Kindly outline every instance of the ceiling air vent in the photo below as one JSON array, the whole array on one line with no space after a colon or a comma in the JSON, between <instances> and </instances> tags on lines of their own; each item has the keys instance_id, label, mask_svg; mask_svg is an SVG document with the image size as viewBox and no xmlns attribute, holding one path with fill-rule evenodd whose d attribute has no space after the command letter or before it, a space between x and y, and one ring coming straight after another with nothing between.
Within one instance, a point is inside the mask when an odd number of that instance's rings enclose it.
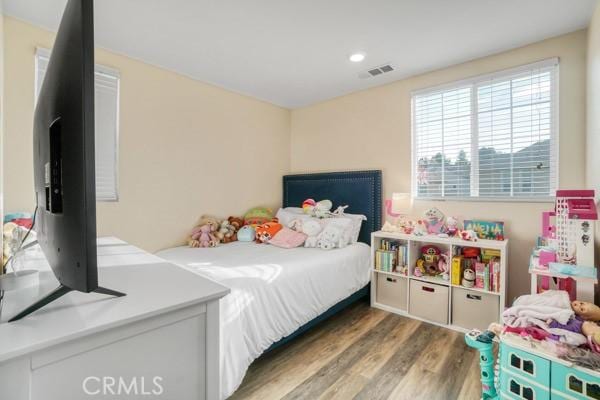
<instances>
[{"instance_id":1,"label":"ceiling air vent","mask_svg":"<svg viewBox=\"0 0 600 400\"><path fill-rule=\"evenodd\" d=\"M393 66L389 64L385 64L374 68L369 69L360 73L359 74L359 78L364 79L372 77L375 77L386 73L394 71L394 67Z\"/></svg>"}]
</instances>

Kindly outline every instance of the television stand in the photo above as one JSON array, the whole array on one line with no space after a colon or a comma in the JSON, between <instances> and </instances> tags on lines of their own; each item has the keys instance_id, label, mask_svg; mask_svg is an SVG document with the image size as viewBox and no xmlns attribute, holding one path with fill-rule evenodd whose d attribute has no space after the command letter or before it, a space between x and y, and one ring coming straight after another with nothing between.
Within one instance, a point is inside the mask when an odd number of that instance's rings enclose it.
<instances>
[{"instance_id":1,"label":"television stand","mask_svg":"<svg viewBox=\"0 0 600 400\"><path fill-rule=\"evenodd\" d=\"M13 317L8 320L8 322L11 322L19 320L28 315L74 290L60 284L60 286L45 296L23 310ZM97 287L93 292L117 297L121 297L127 294L101 287Z\"/></svg>"}]
</instances>

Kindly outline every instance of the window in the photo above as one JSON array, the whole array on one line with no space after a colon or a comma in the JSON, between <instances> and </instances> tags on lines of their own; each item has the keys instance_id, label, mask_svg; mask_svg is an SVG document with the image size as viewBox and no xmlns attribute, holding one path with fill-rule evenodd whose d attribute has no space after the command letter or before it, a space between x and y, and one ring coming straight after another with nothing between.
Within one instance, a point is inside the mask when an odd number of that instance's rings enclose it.
<instances>
[{"instance_id":1,"label":"window","mask_svg":"<svg viewBox=\"0 0 600 400\"><path fill-rule=\"evenodd\" d=\"M120 79L118 71L96 64L95 69L95 161L96 183L96 196L98 201L118 201L117 183L118 163L119 93L119 87ZM50 51L45 49L37 49L35 61L36 70L35 83L35 94L36 102L43 81L49 60Z\"/></svg>"},{"instance_id":2,"label":"window","mask_svg":"<svg viewBox=\"0 0 600 400\"><path fill-rule=\"evenodd\" d=\"M436 199L451 198L541 200L553 197L558 184L558 126L557 122L558 86L558 59L552 59L510 70L475 78L436 88L413 93L412 103L413 157L413 192L415 197Z\"/></svg>"}]
</instances>

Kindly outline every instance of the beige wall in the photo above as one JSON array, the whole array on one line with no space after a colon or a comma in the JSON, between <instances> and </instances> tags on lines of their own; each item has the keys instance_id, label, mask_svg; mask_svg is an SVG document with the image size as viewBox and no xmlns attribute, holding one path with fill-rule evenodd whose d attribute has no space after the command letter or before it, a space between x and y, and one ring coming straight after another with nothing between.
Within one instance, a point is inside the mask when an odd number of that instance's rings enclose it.
<instances>
[{"instance_id":1,"label":"beige wall","mask_svg":"<svg viewBox=\"0 0 600 400\"><path fill-rule=\"evenodd\" d=\"M276 207L281 201L281 176L289 171L289 111L251 98L236 94L106 51L97 50L96 62L119 70L121 74L119 181L119 202L98 204L98 235L114 235L151 251L180 243L202 213L215 213L225 216L229 213L243 213L249 207L263 204ZM34 54L36 46L51 48L53 34L8 17L4 19L6 40L5 143L3 159L5 170L5 203L7 211L32 210L34 204L32 170L32 121L34 102Z\"/></svg>"},{"instance_id":2,"label":"beige wall","mask_svg":"<svg viewBox=\"0 0 600 400\"><path fill-rule=\"evenodd\" d=\"M338 98L308 107L292 111L291 138L291 168L294 172L373 168L383 169L385 195L390 196L392 192L409 192L411 183L411 124L410 109L411 91L521 65L556 56L560 57L560 184L564 188L579 188L584 186L585 158L585 111L586 31L579 31L521 48ZM529 254L540 229L540 213L553 207L547 203L433 202L416 200L412 214L419 215L428 207L436 206L449 215L506 221L507 236L511 239L509 263L509 299L528 291L529 277L527 270Z\"/></svg>"},{"instance_id":3,"label":"beige wall","mask_svg":"<svg viewBox=\"0 0 600 400\"><path fill-rule=\"evenodd\" d=\"M587 162L586 175L588 185L598 191L600 191L600 87L600 5L598 5L593 16L588 29L587 78L588 87L587 92Z\"/></svg>"},{"instance_id":4,"label":"beige wall","mask_svg":"<svg viewBox=\"0 0 600 400\"><path fill-rule=\"evenodd\" d=\"M600 84L600 3L596 8L589 25L588 30L587 67L587 138L586 147L587 152L586 163L586 177L587 185L597 191L597 197L600 196ZM600 224L596 225L596 266L600 261ZM600 302L600 286L596 286L596 303Z\"/></svg>"}]
</instances>

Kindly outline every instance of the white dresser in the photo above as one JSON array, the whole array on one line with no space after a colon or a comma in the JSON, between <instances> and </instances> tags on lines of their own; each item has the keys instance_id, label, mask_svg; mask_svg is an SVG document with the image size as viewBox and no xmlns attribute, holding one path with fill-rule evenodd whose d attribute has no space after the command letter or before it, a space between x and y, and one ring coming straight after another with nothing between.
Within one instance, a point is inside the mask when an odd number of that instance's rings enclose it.
<instances>
[{"instance_id":1,"label":"white dresser","mask_svg":"<svg viewBox=\"0 0 600 400\"><path fill-rule=\"evenodd\" d=\"M176 266L117 239L107 238L98 240L99 285L127 293L125 297L115 298L102 295L73 292L23 319L9 324L4 322L18 311L58 285L39 251L30 252L27 263L42 269L39 286L15 292L7 292L0 322L0 400L21 400L137 399L141 398L182 400L217 399L219 395L219 299L230 291L226 287Z\"/></svg>"}]
</instances>

